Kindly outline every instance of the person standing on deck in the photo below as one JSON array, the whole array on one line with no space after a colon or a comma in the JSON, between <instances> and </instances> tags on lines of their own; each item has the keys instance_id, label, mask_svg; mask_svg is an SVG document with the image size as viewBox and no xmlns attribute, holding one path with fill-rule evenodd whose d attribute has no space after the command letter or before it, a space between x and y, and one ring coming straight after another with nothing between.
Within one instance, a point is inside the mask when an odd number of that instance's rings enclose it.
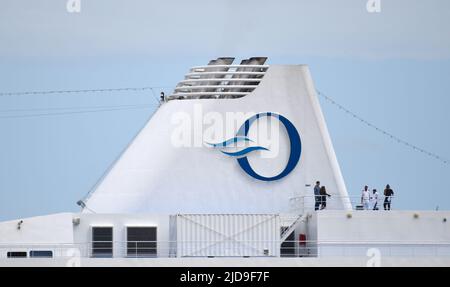
<instances>
[{"instance_id":1,"label":"person standing on deck","mask_svg":"<svg viewBox=\"0 0 450 287\"><path fill-rule=\"evenodd\" d=\"M369 210L370 200L370 193L368 189L368 186L366 185L363 190L362 192L361 199L361 203L363 206L364 210Z\"/></svg>"},{"instance_id":2,"label":"person standing on deck","mask_svg":"<svg viewBox=\"0 0 450 287\"><path fill-rule=\"evenodd\" d=\"M326 203L327 205L326 200L327 202L326 196L331 197L331 195L326 192L326 190L325 186L322 186L320 189L321 204L321 208L320 208L321 210L326 208Z\"/></svg>"},{"instance_id":3,"label":"person standing on deck","mask_svg":"<svg viewBox=\"0 0 450 287\"><path fill-rule=\"evenodd\" d=\"M321 205L320 187L320 181L317 181L315 187L314 185L314 190L315 206L315 210L319 210L319 209Z\"/></svg>"},{"instance_id":4,"label":"person standing on deck","mask_svg":"<svg viewBox=\"0 0 450 287\"><path fill-rule=\"evenodd\" d=\"M373 210L378 210L378 205L377 207L378 201L378 193L376 189L373 189L373 194L371 195L372 209Z\"/></svg>"},{"instance_id":5,"label":"person standing on deck","mask_svg":"<svg viewBox=\"0 0 450 287\"><path fill-rule=\"evenodd\" d=\"M384 210L390 210L391 208L391 200L394 195L394 193L392 189L391 189L389 184L387 184L385 190L384 189L384 194L385 198L383 206L384 206Z\"/></svg>"}]
</instances>

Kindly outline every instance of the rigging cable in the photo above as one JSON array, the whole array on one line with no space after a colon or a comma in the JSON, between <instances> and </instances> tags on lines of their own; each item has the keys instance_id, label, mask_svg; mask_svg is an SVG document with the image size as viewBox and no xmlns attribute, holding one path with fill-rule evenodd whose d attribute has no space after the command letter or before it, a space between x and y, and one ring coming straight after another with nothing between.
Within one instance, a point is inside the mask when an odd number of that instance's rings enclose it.
<instances>
[{"instance_id":1,"label":"rigging cable","mask_svg":"<svg viewBox=\"0 0 450 287\"><path fill-rule=\"evenodd\" d=\"M386 136L395 141L399 144L401 144L417 152L419 152L428 156L445 164L449 164L449 160L435 153L431 152L398 137L390 133L385 130L380 128L364 119L348 109L343 106L328 96L317 90L317 93L327 101L338 108L362 123L369 127Z\"/></svg>"},{"instance_id":2,"label":"rigging cable","mask_svg":"<svg viewBox=\"0 0 450 287\"><path fill-rule=\"evenodd\" d=\"M115 108L113 107L109 108L95 109L84 110L72 111L57 112L29 114L13 115L8 115L4 116L0 115L0 119L22 118L34 118L36 117L55 116L61 115L80 114L94 113L101 112L117 111L130 110L143 109L147 109L151 106L147 105L133 105L135 106L125 107L120 107L120 106Z\"/></svg>"},{"instance_id":3,"label":"rigging cable","mask_svg":"<svg viewBox=\"0 0 450 287\"><path fill-rule=\"evenodd\" d=\"M122 108L140 106L152 106L149 104L141 103L143 104L128 104L118 105L96 106L74 106L56 107L52 107L30 108L24 108L4 109L0 109L0 113L25 112L48 111L56 111L75 110L82 109L80 110L89 109L99 109L118 108Z\"/></svg>"},{"instance_id":4,"label":"rigging cable","mask_svg":"<svg viewBox=\"0 0 450 287\"><path fill-rule=\"evenodd\" d=\"M342 111L369 127L400 144L401 144L415 151L426 155L445 164L449 164L449 160L442 156L422 148L398 137L384 130L369 122L343 106L330 97L317 90L317 94ZM160 104L159 100L156 96L154 90L156 88L170 88L167 86L153 87L147 86L145 87L111 88L99 89L60 90L37 91L15 92L6 92L0 93L0 96L10 96L33 95L64 94L98 92L96 93L107 92L138 91L143 91L150 90L154 99ZM58 115L75 114L112 111L121 110L128 110L133 109L148 108L148 105L121 105L123 106L118 106L96 107L99 109L47 113L20 115L12 115L0 116L0 119L5 118L19 118L36 117ZM73 109L71 108L52 108L55 109ZM13 111L15 110L2 110L5 112Z\"/></svg>"},{"instance_id":5,"label":"rigging cable","mask_svg":"<svg viewBox=\"0 0 450 287\"><path fill-rule=\"evenodd\" d=\"M42 95L63 94L86 93L93 93L114 92L135 91L137 92L142 91L146 91L150 90L154 99L159 103L159 99L155 95L154 89L171 88L170 86L146 86L144 87L136 87L114 88L87 89L63 90L57 90L35 91L13 92L1 92L0 97L11 96L37 95Z\"/></svg>"}]
</instances>

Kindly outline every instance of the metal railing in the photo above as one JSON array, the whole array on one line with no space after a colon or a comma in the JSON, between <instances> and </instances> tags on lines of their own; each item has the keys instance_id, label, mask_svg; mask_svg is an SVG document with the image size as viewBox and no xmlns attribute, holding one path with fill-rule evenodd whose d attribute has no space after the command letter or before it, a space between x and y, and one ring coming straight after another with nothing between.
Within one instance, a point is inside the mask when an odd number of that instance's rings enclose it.
<instances>
[{"instance_id":1,"label":"metal railing","mask_svg":"<svg viewBox=\"0 0 450 287\"><path fill-rule=\"evenodd\" d=\"M255 64L249 65L244 64L238 65L228 65L224 64L218 65L213 65L200 66L191 68L182 81L178 83L173 93L167 97L167 101L173 100L194 99L233 99L243 97L247 95L255 90L270 66L264 65L259 65Z\"/></svg>"},{"instance_id":2,"label":"metal railing","mask_svg":"<svg viewBox=\"0 0 450 287\"><path fill-rule=\"evenodd\" d=\"M329 197L327 196L320 196L309 195L305 196L297 196L290 199L289 203L290 211L293 212L302 214L302 213L316 210L316 202L320 210L346 210L344 202L349 202L353 210L358 210L365 209L364 203L361 199L361 196L345 196L333 195ZM367 210L379 211L384 210L384 205L386 196L382 196L378 195L378 200L372 199L368 201L369 205ZM390 195L389 200L390 206L389 204L390 211L395 205L396 197ZM375 203L378 209L374 209Z\"/></svg>"},{"instance_id":3,"label":"metal railing","mask_svg":"<svg viewBox=\"0 0 450 287\"><path fill-rule=\"evenodd\" d=\"M357 257L366 256L368 250L377 249L382 256L397 257L450 257L450 241L325 241L303 240L270 241L244 240L222 240L218 241L148 241L142 242L102 241L110 246L94 246L97 242L49 244L0 244L0 258L11 258L11 256L26 253L26 257L40 257L38 256L31 256L32 252L41 251L50 251L52 258L76 257L81 258L145 258L218 257ZM41 256L47 258L49 256Z\"/></svg>"}]
</instances>

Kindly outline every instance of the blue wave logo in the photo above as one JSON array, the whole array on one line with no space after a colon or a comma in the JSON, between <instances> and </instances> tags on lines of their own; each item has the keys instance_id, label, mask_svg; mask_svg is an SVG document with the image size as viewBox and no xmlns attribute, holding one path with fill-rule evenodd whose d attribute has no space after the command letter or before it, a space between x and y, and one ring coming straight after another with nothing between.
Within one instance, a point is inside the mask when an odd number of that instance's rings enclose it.
<instances>
[{"instance_id":1,"label":"blue wave logo","mask_svg":"<svg viewBox=\"0 0 450 287\"><path fill-rule=\"evenodd\" d=\"M229 139L223 142L214 144L215 143L205 143L215 148L223 147L227 147L238 142L246 141L253 142L252 140L247 137L236 136L236 137Z\"/></svg>"},{"instance_id":2,"label":"blue wave logo","mask_svg":"<svg viewBox=\"0 0 450 287\"><path fill-rule=\"evenodd\" d=\"M260 146L251 146L235 152L231 152L223 150L220 151L226 155L237 158L237 161L241 168L249 175L255 179L265 181L271 181L278 180L288 175L296 166L300 159L302 147L300 136L296 128L288 119L281 115L267 112L254 115L245 121L238 131L235 137L232 138L220 143L206 143L215 148L222 148L224 149L239 142L254 142L247 137L250 127L255 120L264 117L273 117L278 119L283 124L287 131L290 143L290 156L285 169L277 175L270 177L263 176L254 171L250 164L246 155L255 151L268 150L267 148Z\"/></svg>"},{"instance_id":3,"label":"blue wave logo","mask_svg":"<svg viewBox=\"0 0 450 287\"><path fill-rule=\"evenodd\" d=\"M238 143L239 142L252 142L254 141L244 135L244 137L240 136L237 136L220 143L205 143L215 148L227 148ZM270 150L266 148L261 146L251 146L235 152L230 152L223 150L221 150L222 153L233 157L241 157L246 155L254 151L263 150L267 151Z\"/></svg>"},{"instance_id":4,"label":"blue wave logo","mask_svg":"<svg viewBox=\"0 0 450 287\"><path fill-rule=\"evenodd\" d=\"M236 157L240 157L246 155L251 152L259 150L264 150L268 151L268 149L264 147L258 146L251 146L253 147L248 147L240 151L234 152L230 152L222 151L222 153L223 153L230 156Z\"/></svg>"}]
</instances>

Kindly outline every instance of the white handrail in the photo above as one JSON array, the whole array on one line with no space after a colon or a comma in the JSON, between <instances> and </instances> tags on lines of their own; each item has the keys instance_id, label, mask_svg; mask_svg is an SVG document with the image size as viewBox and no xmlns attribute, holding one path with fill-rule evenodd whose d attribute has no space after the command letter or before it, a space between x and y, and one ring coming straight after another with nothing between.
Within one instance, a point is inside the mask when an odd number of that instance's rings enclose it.
<instances>
[{"instance_id":1,"label":"white handrail","mask_svg":"<svg viewBox=\"0 0 450 287\"><path fill-rule=\"evenodd\" d=\"M188 83L209 82L254 82L259 82L263 80L260 78L203 78L201 79L188 79L180 81L179 84Z\"/></svg>"},{"instance_id":2,"label":"white handrail","mask_svg":"<svg viewBox=\"0 0 450 287\"><path fill-rule=\"evenodd\" d=\"M221 92L214 91L210 92L195 92L179 93L175 93L169 96L169 97L186 96L207 96L212 95L210 96L219 95L240 95L244 96L248 94L250 92Z\"/></svg>"},{"instance_id":3,"label":"white handrail","mask_svg":"<svg viewBox=\"0 0 450 287\"><path fill-rule=\"evenodd\" d=\"M247 71L249 72L243 71L215 71L213 72L194 72L185 74L185 77L199 76L210 75L262 75L260 76L265 75L265 72L259 72ZM220 79L220 78L216 78L215 81L221 80Z\"/></svg>"},{"instance_id":4,"label":"white handrail","mask_svg":"<svg viewBox=\"0 0 450 287\"><path fill-rule=\"evenodd\" d=\"M258 86L254 85L202 85L204 86L201 85L197 86L183 86L177 87L176 86L175 91L181 90L200 89L218 89L222 88L226 89L237 88L250 89L254 89Z\"/></svg>"},{"instance_id":5,"label":"white handrail","mask_svg":"<svg viewBox=\"0 0 450 287\"><path fill-rule=\"evenodd\" d=\"M330 240L289 240L282 242L278 240L237 240L232 243L221 240L205 240L202 241L104 241L111 246L93 246L93 242L62 244L55 243L47 244L8 244L4 243L0 244L0 258L9 257L9 253L16 252L26 252L26 257L31 256L30 251L50 251L53 258L60 258L77 256L81 258L97 257L124 258L132 257L155 258L163 258L184 256L186 250L197 251L187 257L207 257L209 252L215 253L219 257L243 257L239 254L252 253L251 257L270 256L264 255L264 251L268 246L278 248L281 252L280 257L288 256L293 257L318 257L317 251L333 250L332 254L338 254L356 256L366 256L366 250L370 248L379 248L382 253L388 256L404 256L408 257L425 256L433 256L446 257L450 256L450 241L384 241L372 240L368 241ZM215 244L228 244L217 251ZM197 255L198 250L206 247L206 252ZM295 251L293 255L285 252L289 250ZM79 252L69 252L74 250ZM324 255L325 257L334 255Z\"/></svg>"},{"instance_id":6,"label":"white handrail","mask_svg":"<svg viewBox=\"0 0 450 287\"><path fill-rule=\"evenodd\" d=\"M326 209L331 210L346 210L345 208L340 206L343 201L342 199L347 199L350 203L352 205L352 209L356 209L356 206L362 205L361 196L347 196L333 195L330 197L326 196L326 201L327 205ZM314 195L303 195L301 196L296 196L289 199L290 204L292 210L298 210L296 209L307 210L314 209L316 201L316 197L321 197ZM379 210L383 209L383 206L386 196L382 195L383 194L378 194L378 199L376 200L377 206ZM372 193L369 201L371 205L375 202L372 197ZM395 196L389 196L391 206L392 204L392 200L396 198ZM299 203L301 206L292 206ZM338 203L338 207L334 206ZM335 200L338 199L338 201Z\"/></svg>"},{"instance_id":7,"label":"white handrail","mask_svg":"<svg viewBox=\"0 0 450 287\"><path fill-rule=\"evenodd\" d=\"M257 68L268 69L269 67L269 65L206 65L202 66L195 66L190 69L192 70L197 69L224 68Z\"/></svg>"}]
</instances>

